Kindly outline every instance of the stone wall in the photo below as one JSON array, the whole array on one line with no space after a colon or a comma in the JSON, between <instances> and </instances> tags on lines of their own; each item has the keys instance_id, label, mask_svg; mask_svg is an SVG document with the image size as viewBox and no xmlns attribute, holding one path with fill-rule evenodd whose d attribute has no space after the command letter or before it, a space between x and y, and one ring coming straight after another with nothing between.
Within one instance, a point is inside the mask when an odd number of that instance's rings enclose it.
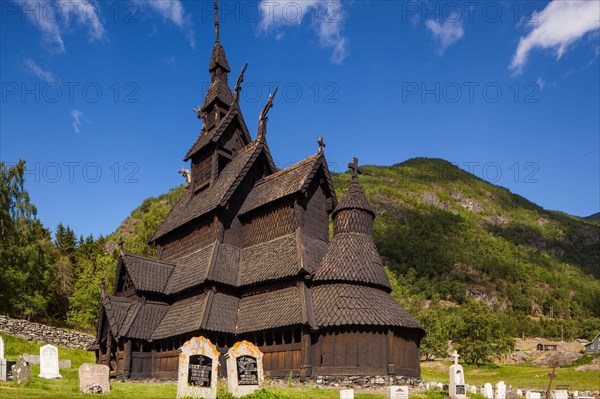
<instances>
[{"instance_id":1,"label":"stone wall","mask_svg":"<svg viewBox=\"0 0 600 399\"><path fill-rule=\"evenodd\" d=\"M20 338L39 343L48 343L59 346L74 349L82 349L86 350L94 341L96 337L86 334L67 330L48 326L42 324L30 322L25 320L12 319L4 316L0 316L0 332L6 333Z\"/></svg>"}]
</instances>

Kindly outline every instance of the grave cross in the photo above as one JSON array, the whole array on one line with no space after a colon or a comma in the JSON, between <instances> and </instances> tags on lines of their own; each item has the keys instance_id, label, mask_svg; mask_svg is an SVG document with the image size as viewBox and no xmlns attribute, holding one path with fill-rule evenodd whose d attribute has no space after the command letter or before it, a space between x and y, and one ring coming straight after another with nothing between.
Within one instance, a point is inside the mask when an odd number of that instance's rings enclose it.
<instances>
[{"instance_id":1,"label":"grave cross","mask_svg":"<svg viewBox=\"0 0 600 399\"><path fill-rule=\"evenodd\" d=\"M454 358L454 364L458 364L458 360L459 356L456 350L455 350L453 354L452 355Z\"/></svg>"},{"instance_id":2,"label":"grave cross","mask_svg":"<svg viewBox=\"0 0 600 399\"><path fill-rule=\"evenodd\" d=\"M358 159L355 157L353 157L352 162L348 164L348 168L352 171L352 181L357 182L358 180L358 174L362 174L362 170L358 165Z\"/></svg>"},{"instance_id":3,"label":"grave cross","mask_svg":"<svg viewBox=\"0 0 600 399\"><path fill-rule=\"evenodd\" d=\"M324 141L322 136L320 136L317 141L319 148L318 152L321 153L323 152L323 148L327 146L326 145Z\"/></svg>"}]
</instances>

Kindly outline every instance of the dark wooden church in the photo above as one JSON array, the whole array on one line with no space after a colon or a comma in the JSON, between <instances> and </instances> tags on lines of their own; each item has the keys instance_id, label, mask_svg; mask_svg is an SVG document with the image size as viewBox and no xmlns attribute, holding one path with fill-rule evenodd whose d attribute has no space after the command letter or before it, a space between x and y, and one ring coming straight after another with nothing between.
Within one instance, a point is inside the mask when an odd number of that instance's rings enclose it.
<instances>
[{"instance_id":1,"label":"dark wooden church","mask_svg":"<svg viewBox=\"0 0 600 399\"><path fill-rule=\"evenodd\" d=\"M247 340L257 345L264 354L264 368L272 376L353 375L397 375L420 377L419 342L425 331L390 295L390 285L372 238L372 224L376 213L358 183L359 169L356 160L350 165L353 172L352 182L338 203L320 140L317 153L281 171L275 167L267 142L267 114L273 103L273 95L261 113L256 140L252 139L238 103L244 68L232 92L228 84L229 64L219 38L218 16L216 22L216 40L209 65L211 83L203 103L196 111L203 123L199 136L185 156L184 161L191 161L191 172L183 171L188 183L184 193L150 240L157 247L158 259L153 259L121 252L112 296L104 290L97 337L97 362L109 365L113 374L129 378L177 378L178 348L193 336L206 336L224 353L238 340ZM333 237L330 241L329 216L333 218Z\"/></svg>"}]
</instances>

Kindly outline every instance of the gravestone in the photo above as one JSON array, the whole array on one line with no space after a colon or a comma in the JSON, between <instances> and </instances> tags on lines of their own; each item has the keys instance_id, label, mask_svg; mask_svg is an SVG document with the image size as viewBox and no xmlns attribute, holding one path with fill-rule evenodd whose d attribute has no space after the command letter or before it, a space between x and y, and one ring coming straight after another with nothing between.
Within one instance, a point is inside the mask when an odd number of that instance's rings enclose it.
<instances>
[{"instance_id":1,"label":"gravestone","mask_svg":"<svg viewBox=\"0 0 600 399\"><path fill-rule=\"evenodd\" d=\"M496 386L495 399L506 399L506 384L502 381L501 381L496 384Z\"/></svg>"},{"instance_id":2,"label":"gravestone","mask_svg":"<svg viewBox=\"0 0 600 399\"><path fill-rule=\"evenodd\" d=\"M477 392L477 386L470 386L470 392L476 394Z\"/></svg>"},{"instance_id":3,"label":"gravestone","mask_svg":"<svg viewBox=\"0 0 600 399\"><path fill-rule=\"evenodd\" d=\"M256 346L247 341L242 341L236 343L230 348L225 356L227 365L228 385L229 390L235 397L239 397L250 394L258 389L264 379L263 362L263 354Z\"/></svg>"},{"instance_id":4,"label":"gravestone","mask_svg":"<svg viewBox=\"0 0 600 399\"><path fill-rule=\"evenodd\" d=\"M526 391L526 399L541 399L541 394L540 392Z\"/></svg>"},{"instance_id":5,"label":"gravestone","mask_svg":"<svg viewBox=\"0 0 600 399\"><path fill-rule=\"evenodd\" d=\"M46 379L58 379L62 378L59 372L58 349L54 346L50 344L40 347L40 373L39 377Z\"/></svg>"},{"instance_id":6,"label":"gravestone","mask_svg":"<svg viewBox=\"0 0 600 399\"><path fill-rule=\"evenodd\" d=\"M81 392L86 393L101 393L105 394L110 392L109 377L109 367L101 364L95 364L85 363L80 366L78 371L79 379L79 387Z\"/></svg>"},{"instance_id":7,"label":"gravestone","mask_svg":"<svg viewBox=\"0 0 600 399\"><path fill-rule=\"evenodd\" d=\"M458 354L455 350L453 354L454 360L454 364L450 368L450 375L449 394L450 398L462 399L466 398L466 388L464 375L464 371L462 366L458 364Z\"/></svg>"},{"instance_id":8,"label":"gravestone","mask_svg":"<svg viewBox=\"0 0 600 399\"><path fill-rule=\"evenodd\" d=\"M389 386L387 390L387 399L408 399L408 396L409 390L408 386Z\"/></svg>"},{"instance_id":9,"label":"gravestone","mask_svg":"<svg viewBox=\"0 0 600 399\"><path fill-rule=\"evenodd\" d=\"M347 389L343 390L340 390L340 399L354 399L354 390L352 389Z\"/></svg>"},{"instance_id":10,"label":"gravestone","mask_svg":"<svg viewBox=\"0 0 600 399\"><path fill-rule=\"evenodd\" d=\"M4 344L3 339L0 335L0 381L6 381L8 372L7 367L7 362L5 358L4 357Z\"/></svg>"},{"instance_id":11,"label":"gravestone","mask_svg":"<svg viewBox=\"0 0 600 399\"><path fill-rule=\"evenodd\" d=\"M27 363L22 360L18 360L15 365L12 366L13 381L15 381L19 384L29 381L31 377L31 367Z\"/></svg>"},{"instance_id":12,"label":"gravestone","mask_svg":"<svg viewBox=\"0 0 600 399\"><path fill-rule=\"evenodd\" d=\"M194 337L188 341L180 348L177 391L177 398L188 397L195 398L216 399L217 377L219 363L218 359L220 354L215 345L204 337Z\"/></svg>"},{"instance_id":13,"label":"gravestone","mask_svg":"<svg viewBox=\"0 0 600 399\"><path fill-rule=\"evenodd\" d=\"M484 385L483 394L487 399L493 399L493 389L491 384L490 383L487 383Z\"/></svg>"},{"instance_id":14,"label":"gravestone","mask_svg":"<svg viewBox=\"0 0 600 399\"><path fill-rule=\"evenodd\" d=\"M40 364L40 356L38 355L29 354L25 353L20 356L21 357L28 363L31 365L33 364L37 365ZM66 368L71 368L71 361L67 359L60 359L59 362L59 369Z\"/></svg>"},{"instance_id":15,"label":"gravestone","mask_svg":"<svg viewBox=\"0 0 600 399\"><path fill-rule=\"evenodd\" d=\"M523 391L521 389L517 389L516 392L517 396L519 397L523 397Z\"/></svg>"},{"instance_id":16,"label":"gravestone","mask_svg":"<svg viewBox=\"0 0 600 399\"><path fill-rule=\"evenodd\" d=\"M551 391L551 398L554 399L569 399L568 391L566 390L554 390L556 391Z\"/></svg>"}]
</instances>

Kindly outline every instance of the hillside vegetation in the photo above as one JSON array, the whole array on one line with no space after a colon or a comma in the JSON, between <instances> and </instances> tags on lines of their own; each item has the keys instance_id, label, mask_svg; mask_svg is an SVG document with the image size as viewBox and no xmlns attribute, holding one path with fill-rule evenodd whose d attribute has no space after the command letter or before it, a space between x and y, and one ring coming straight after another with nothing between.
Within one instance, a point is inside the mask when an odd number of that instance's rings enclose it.
<instances>
[{"instance_id":1,"label":"hillside vegetation","mask_svg":"<svg viewBox=\"0 0 600 399\"><path fill-rule=\"evenodd\" d=\"M504 352L511 349L510 337L525 335L552 338L593 338L600 328L600 222L545 210L521 197L478 178L443 160L418 158L388 167L366 166L359 182L378 212L374 227L374 238L388 271L393 287L393 294L429 331L422 348L425 355L440 356L446 351L448 339L454 340L460 348L476 347L473 335L484 336ZM147 198L109 237L79 237L68 226L58 225L52 242L49 231L35 218L35 210L22 186L18 171L0 165L4 198L0 234L8 238L0 242L0 260L4 266L0 275L1 286L10 288L0 294L0 312L16 317L23 317L93 331L100 299L100 282L104 277L110 290L113 281L118 256L117 243L123 238L126 251L152 256L156 249L147 245L147 241L184 190L181 186L157 198ZM337 174L332 177L340 198L350 181L349 174ZM484 352L490 345L480 343L481 352L467 359L474 363L486 362L493 354Z\"/></svg>"}]
</instances>

